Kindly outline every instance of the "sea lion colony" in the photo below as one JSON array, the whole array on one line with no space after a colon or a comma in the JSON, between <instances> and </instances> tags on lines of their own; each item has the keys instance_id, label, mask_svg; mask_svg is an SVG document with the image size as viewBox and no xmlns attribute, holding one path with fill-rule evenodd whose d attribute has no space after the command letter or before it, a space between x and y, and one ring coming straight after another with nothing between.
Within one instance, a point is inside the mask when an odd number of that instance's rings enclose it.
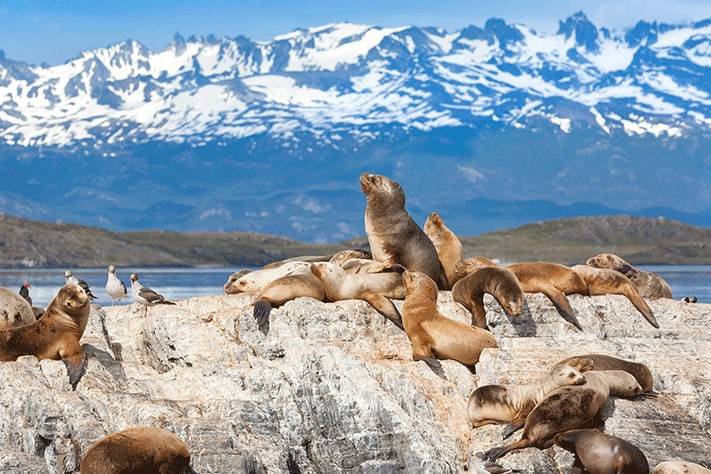
<instances>
[{"instance_id":1,"label":"sea lion colony","mask_svg":"<svg viewBox=\"0 0 711 474\"><path fill-rule=\"evenodd\" d=\"M258 270L244 269L232 274L224 286L225 294L251 294L254 316L262 333L268 333L271 308L301 296L329 302L351 299L362 299L404 331L412 344L412 361L423 361L435 370L440 359L456 360L474 372L482 350L497 347L497 341L487 327L484 294L491 294L510 318L522 313L526 293L544 293L567 322L584 331L565 295L620 294L626 296L653 327L659 327L643 297L671 297L671 290L661 277L635 269L631 264L613 254L602 254L572 268L549 262L523 262L502 267L485 256L464 259L461 242L436 212L429 215L422 231L405 209L405 193L399 184L384 176L363 173L359 181L366 200L365 225L371 252L354 249L331 255L297 257L271 263ZM644 364L601 354L584 354L555 362L546 376L530 385L490 385L477 387L468 400L468 419L473 428L493 423L507 423L504 438L523 428L520 440L479 454L492 472L504 472L493 462L508 452L526 447L547 448L554 444L574 453L577 472L650 472L644 454L630 443L589 428L600 428L603 407L610 396L641 398L653 395L653 374ZM36 322L28 294L29 283L23 283L19 296L0 290L0 361L12 361L22 355L64 360L72 387L78 384L86 366L86 357L79 342L88 321L90 304L94 296L86 283L66 271L66 284ZM190 472L188 448L174 435L151 427L137 427L99 439L85 454L80 472ZM438 291L451 289L453 298L472 314L471 326L448 318L437 311ZM160 294L140 284L133 273L131 297L146 310L157 304L173 304ZM108 269L106 292L114 301L130 295L111 265ZM391 300L404 299L401 314Z\"/></svg>"}]
</instances>

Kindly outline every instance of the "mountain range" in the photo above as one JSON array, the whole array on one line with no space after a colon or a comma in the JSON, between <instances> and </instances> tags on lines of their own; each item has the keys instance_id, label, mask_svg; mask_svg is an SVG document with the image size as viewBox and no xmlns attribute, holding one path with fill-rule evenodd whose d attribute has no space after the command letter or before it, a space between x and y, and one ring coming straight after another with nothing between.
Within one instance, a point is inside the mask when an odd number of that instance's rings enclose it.
<instances>
[{"instance_id":1,"label":"mountain range","mask_svg":"<svg viewBox=\"0 0 711 474\"><path fill-rule=\"evenodd\" d=\"M408 206L418 220L437 209L458 233L472 234L544 219L580 215L628 214L655 217L661 215L697 225L711 225L711 19L678 25L641 21L627 31L597 27L581 11L560 22L556 33L546 33L496 18L455 31L411 26L392 28L343 23L300 29L262 42L243 37L183 37L179 35L162 51L151 51L134 39L87 51L61 65L29 65L0 55L0 211L33 219L75 222L117 230L152 229L267 232L309 241L337 241L361 235L364 203L356 179L361 171L384 173L401 182L408 194Z\"/></svg>"}]
</instances>

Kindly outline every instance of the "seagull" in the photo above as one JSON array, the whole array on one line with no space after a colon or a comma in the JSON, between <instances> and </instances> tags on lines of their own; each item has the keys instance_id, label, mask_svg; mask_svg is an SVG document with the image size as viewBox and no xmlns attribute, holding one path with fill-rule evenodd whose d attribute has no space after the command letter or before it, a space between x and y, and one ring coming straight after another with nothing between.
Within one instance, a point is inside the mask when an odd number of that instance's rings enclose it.
<instances>
[{"instance_id":1,"label":"seagull","mask_svg":"<svg viewBox=\"0 0 711 474\"><path fill-rule=\"evenodd\" d=\"M147 287L144 287L139 281L138 275L135 273L131 273L130 278L132 289L132 294L134 301L144 306L146 314L147 312L147 307L160 304L175 305L173 302L166 300L163 296Z\"/></svg>"},{"instance_id":2,"label":"seagull","mask_svg":"<svg viewBox=\"0 0 711 474\"><path fill-rule=\"evenodd\" d=\"M64 274L66 282L66 284L74 284L80 286L84 290L87 295L92 300L96 299L87 283L83 280L78 278L73 275L72 271L66 270Z\"/></svg>"},{"instance_id":3,"label":"seagull","mask_svg":"<svg viewBox=\"0 0 711 474\"><path fill-rule=\"evenodd\" d=\"M109 296L112 300L112 304L115 304L116 300L120 301L123 298L127 296L127 290L125 285L116 275L116 267L112 265L108 267L108 274L106 286L106 291Z\"/></svg>"},{"instance_id":4,"label":"seagull","mask_svg":"<svg viewBox=\"0 0 711 474\"><path fill-rule=\"evenodd\" d=\"M29 293L29 288L31 288L31 286L29 282L25 281L26 282L23 282L19 290L19 295L24 299L32 306L33 303Z\"/></svg>"}]
</instances>

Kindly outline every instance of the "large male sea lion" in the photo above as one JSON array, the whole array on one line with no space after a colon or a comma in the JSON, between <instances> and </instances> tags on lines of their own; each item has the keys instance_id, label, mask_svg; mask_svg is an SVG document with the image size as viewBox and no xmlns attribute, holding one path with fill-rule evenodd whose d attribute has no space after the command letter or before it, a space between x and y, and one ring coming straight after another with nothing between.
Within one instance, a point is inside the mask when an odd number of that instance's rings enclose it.
<instances>
[{"instance_id":1,"label":"large male sea lion","mask_svg":"<svg viewBox=\"0 0 711 474\"><path fill-rule=\"evenodd\" d=\"M571 385L582 385L586 381L584 375L578 370L570 366L562 365L557 367L544 377L533 383L522 385L487 385L479 387L469 396L467 412L470 423L475 427L480 427L488 424L501 423L511 423L518 426L523 424L530 411L550 392L561 387Z\"/></svg>"},{"instance_id":2,"label":"large male sea lion","mask_svg":"<svg viewBox=\"0 0 711 474\"><path fill-rule=\"evenodd\" d=\"M492 294L509 317L519 316L525 303L522 289L515 275L507 269L495 267L487 267L476 271L458 281L452 289L452 298L467 308L472 313L472 324L483 329L488 329L486 318L486 311L483 300L484 293Z\"/></svg>"},{"instance_id":3,"label":"large male sea lion","mask_svg":"<svg viewBox=\"0 0 711 474\"><path fill-rule=\"evenodd\" d=\"M654 328L660 328L651 309L639 294L631 281L621 273L614 270L604 269L600 269L583 265L575 265L571 269L583 279L587 285L590 296L596 295L615 294L625 296Z\"/></svg>"},{"instance_id":4,"label":"large male sea lion","mask_svg":"<svg viewBox=\"0 0 711 474\"><path fill-rule=\"evenodd\" d=\"M347 272L337 264L329 262L319 262L311 264L311 272L320 280L327 299L333 302L351 299L360 299L366 301L381 314L402 328L402 319L400 313L389 298L402 299L406 297L401 274L393 272L381 273L352 274Z\"/></svg>"},{"instance_id":5,"label":"large male sea lion","mask_svg":"<svg viewBox=\"0 0 711 474\"><path fill-rule=\"evenodd\" d=\"M656 274L638 269L622 258L614 254L606 253L602 253L590 258L586 261L586 265L597 268L608 269L617 271L628 277L633 283L642 298L672 298L672 290L666 281L660 276Z\"/></svg>"},{"instance_id":6,"label":"large male sea lion","mask_svg":"<svg viewBox=\"0 0 711 474\"><path fill-rule=\"evenodd\" d=\"M432 366L434 359L449 359L458 361L473 371L482 351L487 348L497 348L497 343L493 335L488 331L446 318L437 309L436 305L438 294L437 286L428 276L421 272L406 271L403 276L406 294L402 309L403 325L412 345L412 356L414 361L423 360Z\"/></svg>"},{"instance_id":7,"label":"large male sea lion","mask_svg":"<svg viewBox=\"0 0 711 474\"><path fill-rule=\"evenodd\" d=\"M433 243L411 217L405 208L405 193L399 184L384 176L364 173L360 178L361 188L366 198L365 226L373 258L389 265L400 264L410 270L424 273L436 282L438 288L444 290L449 288L445 273Z\"/></svg>"},{"instance_id":8,"label":"large male sea lion","mask_svg":"<svg viewBox=\"0 0 711 474\"><path fill-rule=\"evenodd\" d=\"M0 287L0 330L2 330L34 323L36 320L35 313L29 303L20 295L6 288Z\"/></svg>"},{"instance_id":9,"label":"large male sea lion","mask_svg":"<svg viewBox=\"0 0 711 474\"><path fill-rule=\"evenodd\" d=\"M575 455L575 461L571 473L587 473L596 474L600 473L649 474L649 466L645 455L640 449L624 439L591 429L577 429L558 434L554 438L555 444Z\"/></svg>"},{"instance_id":10,"label":"large male sea lion","mask_svg":"<svg viewBox=\"0 0 711 474\"><path fill-rule=\"evenodd\" d=\"M584 374L586 381L583 385L562 387L552 391L534 408L526 418L521 439L506 446L494 448L484 453L484 459L492 462L511 451L531 447L544 449L552 445L554 435L575 429L595 427L601 424L601 411L609 396L633 397L642 394L642 389L633 376L623 371L589 371Z\"/></svg>"},{"instance_id":11,"label":"large male sea lion","mask_svg":"<svg viewBox=\"0 0 711 474\"><path fill-rule=\"evenodd\" d=\"M568 365L577 369L582 372L590 370L600 371L611 370L621 370L633 375L642 388L644 392L650 392L653 388L653 377L649 368L644 364L615 357L603 354L585 354L567 358L558 362L554 365L553 369L561 365Z\"/></svg>"},{"instance_id":12,"label":"large male sea lion","mask_svg":"<svg viewBox=\"0 0 711 474\"><path fill-rule=\"evenodd\" d=\"M61 289L47 308L43 317L32 324L0 331L0 361L15 361L19 356L33 355L40 359L62 360L67 368L70 384L75 388L84 372L86 365L86 356L80 344L80 340L87 324L90 312L90 300L88 295L80 286L73 284L68 284Z\"/></svg>"},{"instance_id":13,"label":"large male sea lion","mask_svg":"<svg viewBox=\"0 0 711 474\"><path fill-rule=\"evenodd\" d=\"M151 427L138 427L124 430L104 437L96 442L88 449L81 462L80 469L80 474L196 474L190 467L191 458L187 445L175 435L163 429Z\"/></svg>"},{"instance_id":14,"label":"large male sea lion","mask_svg":"<svg viewBox=\"0 0 711 474\"><path fill-rule=\"evenodd\" d=\"M463 258L463 246L457 236L447 227L438 213L432 212L428 216L424 226L424 232L430 239L434 245L439 259L443 267L450 286L454 285L455 281L455 267Z\"/></svg>"}]
</instances>

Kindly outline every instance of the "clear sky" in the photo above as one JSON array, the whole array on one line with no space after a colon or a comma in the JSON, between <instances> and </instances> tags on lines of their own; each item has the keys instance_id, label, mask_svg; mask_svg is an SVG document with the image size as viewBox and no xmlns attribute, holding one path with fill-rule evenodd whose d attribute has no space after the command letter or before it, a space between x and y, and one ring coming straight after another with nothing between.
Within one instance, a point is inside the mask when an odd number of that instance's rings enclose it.
<instances>
[{"instance_id":1,"label":"clear sky","mask_svg":"<svg viewBox=\"0 0 711 474\"><path fill-rule=\"evenodd\" d=\"M162 49L178 31L185 36L214 34L218 36L235 36L240 34L259 40L264 40L299 27L314 26L337 21L348 21L385 26L411 24L421 26L439 26L451 30L470 24L482 25L486 19L496 15L509 21L525 23L543 31L555 31L559 20L581 9L597 24L615 28L629 26L639 19L680 22L711 17L711 0L449 0L206 0L202 1L156 0L101 0L6 0L0 3L0 46L10 58L36 63L61 63L87 49L104 46L125 39L137 39L151 49Z\"/></svg>"}]
</instances>

